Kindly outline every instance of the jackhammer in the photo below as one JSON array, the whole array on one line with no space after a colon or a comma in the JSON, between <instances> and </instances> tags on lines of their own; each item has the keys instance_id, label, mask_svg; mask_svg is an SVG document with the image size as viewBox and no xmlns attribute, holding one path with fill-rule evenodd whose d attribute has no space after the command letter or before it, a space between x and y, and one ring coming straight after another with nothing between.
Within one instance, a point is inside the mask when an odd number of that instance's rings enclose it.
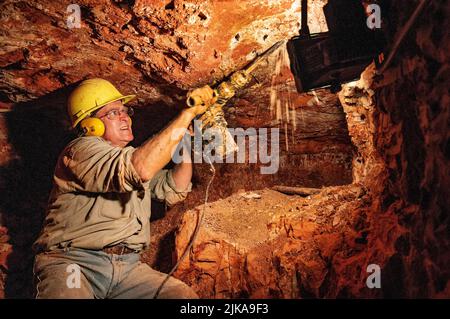
<instances>
[{"instance_id":1,"label":"jackhammer","mask_svg":"<svg viewBox=\"0 0 450 319\"><path fill-rule=\"evenodd\" d=\"M246 86L251 81L251 74L257 67L257 66L282 45L287 42L283 40L277 42L261 54L256 57L246 66L241 70L233 72L228 78L217 85L213 87L214 93L218 100L203 114L197 120L201 121L199 129L204 133L207 129L216 137L222 139L216 144L215 151L215 155L223 158L236 151L238 151L238 147L227 128L227 123L225 119L223 108L226 104L236 93L239 90ZM201 105L203 102L200 96L193 95L189 93L187 96L187 105L190 107Z\"/></svg>"}]
</instances>

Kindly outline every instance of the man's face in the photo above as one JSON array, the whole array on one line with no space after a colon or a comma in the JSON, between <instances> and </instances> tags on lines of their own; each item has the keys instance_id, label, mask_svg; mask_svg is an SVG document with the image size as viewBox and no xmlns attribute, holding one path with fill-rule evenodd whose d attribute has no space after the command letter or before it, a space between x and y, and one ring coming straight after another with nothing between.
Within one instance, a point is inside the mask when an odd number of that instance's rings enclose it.
<instances>
[{"instance_id":1,"label":"man's face","mask_svg":"<svg viewBox=\"0 0 450 319\"><path fill-rule=\"evenodd\" d=\"M103 107L96 113L95 117L100 118L103 122L105 126L105 132L103 136L104 139L111 142L111 144L115 146L124 147L130 142L134 139L131 127L131 120L129 116L126 111L127 107L123 105L122 101L119 100L108 104Z\"/></svg>"}]
</instances>

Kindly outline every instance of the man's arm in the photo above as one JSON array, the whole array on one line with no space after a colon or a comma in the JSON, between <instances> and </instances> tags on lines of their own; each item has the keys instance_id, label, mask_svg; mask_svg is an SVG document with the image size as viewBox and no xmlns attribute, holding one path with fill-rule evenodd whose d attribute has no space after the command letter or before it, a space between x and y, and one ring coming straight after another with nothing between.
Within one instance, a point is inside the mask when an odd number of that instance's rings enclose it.
<instances>
[{"instance_id":1,"label":"man's arm","mask_svg":"<svg viewBox=\"0 0 450 319\"><path fill-rule=\"evenodd\" d=\"M133 154L131 161L136 171L144 182L149 180L171 160L172 152L184 136L184 134L191 121L198 115L204 113L209 106L214 103L213 91L208 85L196 90L196 94L202 96L203 101L210 101L208 103L183 110L179 116L173 121L162 131L154 137L146 141L142 146L137 148ZM178 187L182 187L184 184L188 185L192 176L192 163L182 163L174 169L174 179ZM189 176L189 182L185 183Z\"/></svg>"},{"instance_id":2,"label":"man's arm","mask_svg":"<svg viewBox=\"0 0 450 319\"><path fill-rule=\"evenodd\" d=\"M192 176L193 169L192 168L192 163L191 159L190 154L185 154L188 152L183 152L182 157L183 155L183 159L182 162L176 165L173 169L172 177L178 189L185 189L189 186Z\"/></svg>"}]
</instances>

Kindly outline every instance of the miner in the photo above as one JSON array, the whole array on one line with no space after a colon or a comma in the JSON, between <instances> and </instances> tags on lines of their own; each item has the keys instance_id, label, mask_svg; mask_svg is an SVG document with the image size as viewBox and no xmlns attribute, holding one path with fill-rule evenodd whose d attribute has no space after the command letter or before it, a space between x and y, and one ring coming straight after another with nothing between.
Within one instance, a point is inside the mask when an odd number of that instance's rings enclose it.
<instances>
[{"instance_id":1,"label":"miner","mask_svg":"<svg viewBox=\"0 0 450 319\"><path fill-rule=\"evenodd\" d=\"M185 160L178 164L172 169L163 169L171 159L171 154L183 136L183 132L197 115L204 113L215 100L212 89L207 86L195 90L195 94L205 102L200 105L184 109L165 129L136 148L127 145L133 140L132 121L133 110L126 105L135 95L123 95L108 81L96 78L82 81L69 96L67 106L73 129L77 130L81 136L70 142L59 156L53 178L53 188L50 194L46 216L41 233L33 246L36 252L34 271L37 298L152 298L166 276L140 261L140 253L150 245L150 211L151 198L165 202L170 206L185 199L191 189L192 165L189 154L185 154ZM196 293L181 281L171 277L159 293L159 298L197 298Z\"/></svg>"}]
</instances>

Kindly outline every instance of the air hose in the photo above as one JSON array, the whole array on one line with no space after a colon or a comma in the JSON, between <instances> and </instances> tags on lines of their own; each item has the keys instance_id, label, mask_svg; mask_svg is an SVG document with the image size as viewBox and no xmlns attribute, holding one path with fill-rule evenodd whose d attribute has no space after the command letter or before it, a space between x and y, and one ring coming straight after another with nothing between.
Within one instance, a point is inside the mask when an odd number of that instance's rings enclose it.
<instances>
[{"instance_id":1,"label":"air hose","mask_svg":"<svg viewBox=\"0 0 450 319\"><path fill-rule=\"evenodd\" d=\"M212 175L207 185L205 193L205 197L203 209L199 213L195 229L190 239L189 243L185 249L182 255L174 266L169 273L168 273L163 281L158 288L153 298L154 300L158 297L160 292L173 273L177 270L178 267L187 255L192 248L197 236L202 223L203 218L205 213L206 207L208 200L209 190L215 176L216 171L214 166L209 158L210 157L205 157L205 158L210 166L210 168Z\"/></svg>"}]
</instances>

